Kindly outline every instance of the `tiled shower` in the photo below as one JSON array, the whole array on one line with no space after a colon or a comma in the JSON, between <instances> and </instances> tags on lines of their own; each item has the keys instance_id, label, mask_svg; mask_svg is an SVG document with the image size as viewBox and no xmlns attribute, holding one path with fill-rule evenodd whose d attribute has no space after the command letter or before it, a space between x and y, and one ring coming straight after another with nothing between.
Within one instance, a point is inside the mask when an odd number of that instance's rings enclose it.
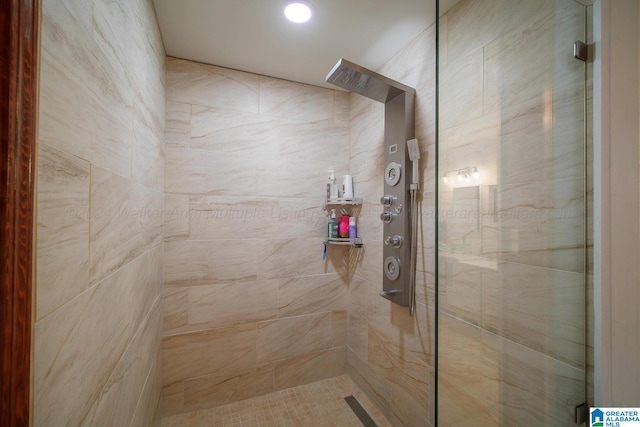
<instances>
[{"instance_id":1,"label":"tiled shower","mask_svg":"<svg viewBox=\"0 0 640 427\"><path fill-rule=\"evenodd\" d=\"M572 200L570 224L528 223L522 230L572 230L574 241L586 225L576 212L587 200L575 174L585 165L573 162L581 147L548 144L555 127L538 136L531 129L547 120L576 121L576 97L585 96L584 88L561 80L563 69L537 68L504 53L539 27L551 33L550 39L540 38L540 50L551 49L547 62L556 60L555 41L575 34L554 34L555 29L584 33L586 7L572 0L535 2L527 0L463 0L440 19L440 152L436 153L436 25L432 25L376 71L416 89L416 135L423 153L415 317L381 297L383 240L378 199L382 196L384 105L356 95L165 56L151 1L43 0L39 147L37 291L34 380L34 425L159 425L161 417L211 408L346 374L361 388L393 426L432 426L438 406L440 425L464 425L443 415L481 414L475 421L502 425L533 414L499 394L505 383L519 399L539 397L540 419L546 425L567 425L562 410L584 397L586 360L578 353L587 343L572 340L585 325L580 313L559 310L530 317L525 307L506 308L495 295L532 295L507 285L536 277L561 287L559 294L533 293L540 308L580 294L586 266L573 263L583 253L568 253L566 246L526 248L514 259L513 235L496 235L494 223L466 219L439 221L441 260L436 260L436 203L455 211L473 209L481 195L470 187L436 193L436 156L441 155L440 172L478 166L483 178L512 186L494 188L505 211L522 195L572 180L576 185L563 187L562 199ZM357 214L362 249L330 246L322 257L328 215L324 200L329 169L353 176L356 196L365 199ZM487 142L505 134L543 158L523 159L503 142L500 157L487 149ZM442 371L448 375L437 404L435 392L436 318L440 316ZM538 83L526 95L524 110L498 109L527 81ZM544 152L523 142L540 140L558 151ZM563 402L553 404L549 387L560 389ZM440 275L440 311L436 312L436 270ZM559 208L545 198L535 210ZM582 135L562 134L563 139L575 142ZM521 68L501 74L505 63ZM558 341L570 342L566 347L552 347ZM495 169L494 159L508 159ZM465 404L452 409L461 395ZM488 395L489 403L473 400Z\"/></svg>"}]
</instances>

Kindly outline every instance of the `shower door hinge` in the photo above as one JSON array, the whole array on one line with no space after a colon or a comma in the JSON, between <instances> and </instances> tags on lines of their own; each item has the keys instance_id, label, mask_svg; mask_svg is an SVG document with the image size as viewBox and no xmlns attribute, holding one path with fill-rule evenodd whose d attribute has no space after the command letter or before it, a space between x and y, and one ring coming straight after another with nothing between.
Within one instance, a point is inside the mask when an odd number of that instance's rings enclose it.
<instances>
[{"instance_id":1,"label":"shower door hinge","mask_svg":"<svg viewBox=\"0 0 640 427\"><path fill-rule=\"evenodd\" d=\"M577 425L581 425L586 423L588 419L589 413L589 407L587 403L583 403L575 407L575 422Z\"/></svg>"},{"instance_id":2,"label":"shower door hinge","mask_svg":"<svg viewBox=\"0 0 640 427\"><path fill-rule=\"evenodd\" d=\"M589 60L589 46L583 42L581 41L575 41L573 45L573 54L574 58L578 59L585 62Z\"/></svg>"}]
</instances>

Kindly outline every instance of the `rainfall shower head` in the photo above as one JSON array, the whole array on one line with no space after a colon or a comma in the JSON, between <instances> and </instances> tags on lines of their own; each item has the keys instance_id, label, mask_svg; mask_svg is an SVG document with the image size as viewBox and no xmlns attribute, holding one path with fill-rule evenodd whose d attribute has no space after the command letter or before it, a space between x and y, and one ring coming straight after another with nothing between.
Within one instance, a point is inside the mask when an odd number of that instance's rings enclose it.
<instances>
[{"instance_id":1,"label":"rainfall shower head","mask_svg":"<svg viewBox=\"0 0 640 427\"><path fill-rule=\"evenodd\" d=\"M398 95L404 92L415 94L414 89L344 59L340 59L327 76L325 81L342 88L375 100L384 103L394 98Z\"/></svg>"}]
</instances>

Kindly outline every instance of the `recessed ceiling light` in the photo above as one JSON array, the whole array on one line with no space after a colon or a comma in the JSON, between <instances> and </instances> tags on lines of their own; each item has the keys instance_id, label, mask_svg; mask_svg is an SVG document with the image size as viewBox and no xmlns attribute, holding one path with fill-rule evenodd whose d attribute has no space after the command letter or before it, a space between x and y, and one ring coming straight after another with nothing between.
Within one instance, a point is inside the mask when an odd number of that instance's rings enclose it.
<instances>
[{"instance_id":1,"label":"recessed ceiling light","mask_svg":"<svg viewBox=\"0 0 640 427\"><path fill-rule=\"evenodd\" d=\"M289 4L285 7L284 12L286 18L293 22L298 23L302 23L306 22L311 18L312 14L311 8L308 4L301 2L294 2Z\"/></svg>"}]
</instances>

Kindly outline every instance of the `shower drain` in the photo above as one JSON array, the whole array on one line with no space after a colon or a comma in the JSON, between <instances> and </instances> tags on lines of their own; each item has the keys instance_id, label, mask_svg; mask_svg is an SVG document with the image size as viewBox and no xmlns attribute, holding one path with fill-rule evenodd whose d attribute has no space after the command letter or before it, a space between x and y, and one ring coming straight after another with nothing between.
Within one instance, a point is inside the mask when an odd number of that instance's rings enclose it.
<instances>
[{"instance_id":1,"label":"shower drain","mask_svg":"<svg viewBox=\"0 0 640 427\"><path fill-rule=\"evenodd\" d=\"M377 425L374 421L360 404L354 396L351 395L344 398L344 399L362 423L364 427L377 427Z\"/></svg>"}]
</instances>

